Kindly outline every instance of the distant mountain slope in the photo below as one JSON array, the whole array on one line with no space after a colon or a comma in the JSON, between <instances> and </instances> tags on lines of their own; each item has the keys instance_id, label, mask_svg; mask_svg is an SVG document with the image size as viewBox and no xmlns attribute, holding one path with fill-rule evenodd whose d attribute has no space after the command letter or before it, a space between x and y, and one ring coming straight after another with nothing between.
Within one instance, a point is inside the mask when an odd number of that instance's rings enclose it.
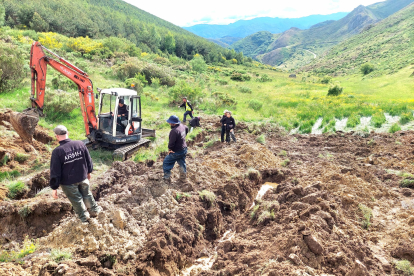
<instances>
[{"instance_id":1,"label":"distant mountain slope","mask_svg":"<svg viewBox=\"0 0 414 276\"><path fill-rule=\"evenodd\" d=\"M337 20L342 18L348 14L343 12L326 15L315 15L299 18L281 18L261 17L248 20L240 20L228 25L217 25L201 24L183 28L202 37L215 39L227 36L243 38L259 31L267 31L273 33L281 33L293 27L303 29L307 29L313 25L328 20Z\"/></svg>"},{"instance_id":2,"label":"distant mountain slope","mask_svg":"<svg viewBox=\"0 0 414 276\"><path fill-rule=\"evenodd\" d=\"M372 63L375 69L372 75L387 73L393 73L402 68L414 63L414 3L359 34L345 41L334 47L321 59L303 68L306 70L312 70L329 74L342 74L352 72L358 72L361 65L368 61Z\"/></svg>"},{"instance_id":3,"label":"distant mountain slope","mask_svg":"<svg viewBox=\"0 0 414 276\"><path fill-rule=\"evenodd\" d=\"M277 39L271 38L257 47L261 49L266 48L265 54L258 54L258 51L251 51L244 54L255 57L263 62L271 65L289 69L303 66L310 62L314 59L314 54L321 55L335 45L350 37L359 33L369 26L387 17L393 13L405 7L414 1L414 0L387 0L387 1L371 5L366 7L360 6L355 9L345 17L337 21L323 22L316 25L307 30L301 30L294 28L282 33ZM249 40L242 40L237 43L237 47L243 49L245 44L250 44Z\"/></svg>"},{"instance_id":4,"label":"distant mountain slope","mask_svg":"<svg viewBox=\"0 0 414 276\"><path fill-rule=\"evenodd\" d=\"M164 38L172 34L175 39L174 51L177 56L186 58L197 52L205 56L212 52L228 51L179 27L157 17L123 1L118 0L5 0L0 0L0 4L6 8L6 25L13 27L34 29L40 32L56 32L70 37L87 36L94 38L113 36L119 36L124 37L141 47L143 51L165 51Z\"/></svg>"}]
</instances>

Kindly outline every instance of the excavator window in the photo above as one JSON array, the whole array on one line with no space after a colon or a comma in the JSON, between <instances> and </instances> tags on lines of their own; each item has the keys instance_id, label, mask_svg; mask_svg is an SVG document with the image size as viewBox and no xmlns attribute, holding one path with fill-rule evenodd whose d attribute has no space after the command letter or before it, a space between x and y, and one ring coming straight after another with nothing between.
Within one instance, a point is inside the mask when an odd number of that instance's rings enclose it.
<instances>
[{"instance_id":1,"label":"excavator window","mask_svg":"<svg viewBox=\"0 0 414 276\"><path fill-rule=\"evenodd\" d=\"M114 111L114 109L116 102L116 96L114 96L110 94L102 94L102 105L101 109L100 114L104 114L108 113L109 114Z\"/></svg>"}]
</instances>

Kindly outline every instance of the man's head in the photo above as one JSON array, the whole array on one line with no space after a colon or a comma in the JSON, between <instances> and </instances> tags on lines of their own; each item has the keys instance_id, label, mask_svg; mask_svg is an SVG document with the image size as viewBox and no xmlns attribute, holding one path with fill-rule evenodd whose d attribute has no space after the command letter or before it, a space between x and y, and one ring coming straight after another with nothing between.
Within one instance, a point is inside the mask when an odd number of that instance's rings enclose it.
<instances>
[{"instance_id":1,"label":"man's head","mask_svg":"<svg viewBox=\"0 0 414 276\"><path fill-rule=\"evenodd\" d=\"M231 113L232 112L228 111L227 110L226 117L231 117Z\"/></svg>"},{"instance_id":2,"label":"man's head","mask_svg":"<svg viewBox=\"0 0 414 276\"><path fill-rule=\"evenodd\" d=\"M54 132L58 141L62 141L63 140L68 139L68 131L66 127L62 125L58 125L58 126L54 128Z\"/></svg>"},{"instance_id":3,"label":"man's head","mask_svg":"<svg viewBox=\"0 0 414 276\"><path fill-rule=\"evenodd\" d=\"M167 121L167 123L168 123L172 126L174 126L180 124L180 121L178 117L179 116L173 115L172 116L171 115Z\"/></svg>"},{"instance_id":4,"label":"man's head","mask_svg":"<svg viewBox=\"0 0 414 276\"><path fill-rule=\"evenodd\" d=\"M119 105L121 108L124 104L124 99L120 99L119 101Z\"/></svg>"},{"instance_id":5,"label":"man's head","mask_svg":"<svg viewBox=\"0 0 414 276\"><path fill-rule=\"evenodd\" d=\"M198 119L200 121L202 117L199 116Z\"/></svg>"},{"instance_id":6,"label":"man's head","mask_svg":"<svg viewBox=\"0 0 414 276\"><path fill-rule=\"evenodd\" d=\"M185 97L182 98L183 102L187 102L187 98Z\"/></svg>"}]
</instances>

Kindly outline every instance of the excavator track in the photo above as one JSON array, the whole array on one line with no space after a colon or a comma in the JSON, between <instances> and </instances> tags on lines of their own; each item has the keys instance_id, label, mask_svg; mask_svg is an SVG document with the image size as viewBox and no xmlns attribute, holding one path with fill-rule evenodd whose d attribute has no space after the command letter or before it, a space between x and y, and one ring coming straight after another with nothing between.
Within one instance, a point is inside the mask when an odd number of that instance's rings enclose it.
<instances>
[{"instance_id":1,"label":"excavator track","mask_svg":"<svg viewBox=\"0 0 414 276\"><path fill-rule=\"evenodd\" d=\"M131 144L121 147L117 149L113 152L113 157L115 161L124 161L132 157L133 153L134 153L140 149L138 148L144 147L142 146L147 146L151 141L147 139L141 139L139 142L131 145Z\"/></svg>"}]
</instances>

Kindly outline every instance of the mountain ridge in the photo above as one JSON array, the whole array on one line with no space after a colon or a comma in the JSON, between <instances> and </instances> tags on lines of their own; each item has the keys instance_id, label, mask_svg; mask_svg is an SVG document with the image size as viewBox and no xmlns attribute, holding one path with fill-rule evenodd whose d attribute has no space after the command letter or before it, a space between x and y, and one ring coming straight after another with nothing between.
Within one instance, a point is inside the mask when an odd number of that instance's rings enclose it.
<instances>
[{"instance_id":1,"label":"mountain ridge","mask_svg":"<svg viewBox=\"0 0 414 276\"><path fill-rule=\"evenodd\" d=\"M292 27L296 27L306 29L315 24L328 20L336 20L342 18L349 13L344 12L337 13L326 15L312 15L304 17L296 18L260 17L248 20L239 20L233 23L227 25L207 24L199 24L189 27L185 27L183 28L194 33L202 37L214 39L219 39L226 36L237 37L245 37L259 31L268 31L274 33L279 33L287 30Z\"/></svg>"},{"instance_id":2,"label":"mountain ridge","mask_svg":"<svg viewBox=\"0 0 414 276\"><path fill-rule=\"evenodd\" d=\"M346 16L340 20L326 23L321 22L307 30L294 29L290 29L278 35L278 37L274 36L260 45L255 45L262 50L259 52L251 49L252 42L251 41L252 37L245 38L239 41L231 47L238 51L242 51L247 56L255 58L266 64L283 68L290 69L303 66L312 61L315 57L307 51L315 53L319 56L328 50L333 46L359 33L392 14L396 10L400 10L414 1L414 0L388 0L386 1L367 6L359 6ZM263 53L263 48L266 48L265 53Z\"/></svg>"}]
</instances>

